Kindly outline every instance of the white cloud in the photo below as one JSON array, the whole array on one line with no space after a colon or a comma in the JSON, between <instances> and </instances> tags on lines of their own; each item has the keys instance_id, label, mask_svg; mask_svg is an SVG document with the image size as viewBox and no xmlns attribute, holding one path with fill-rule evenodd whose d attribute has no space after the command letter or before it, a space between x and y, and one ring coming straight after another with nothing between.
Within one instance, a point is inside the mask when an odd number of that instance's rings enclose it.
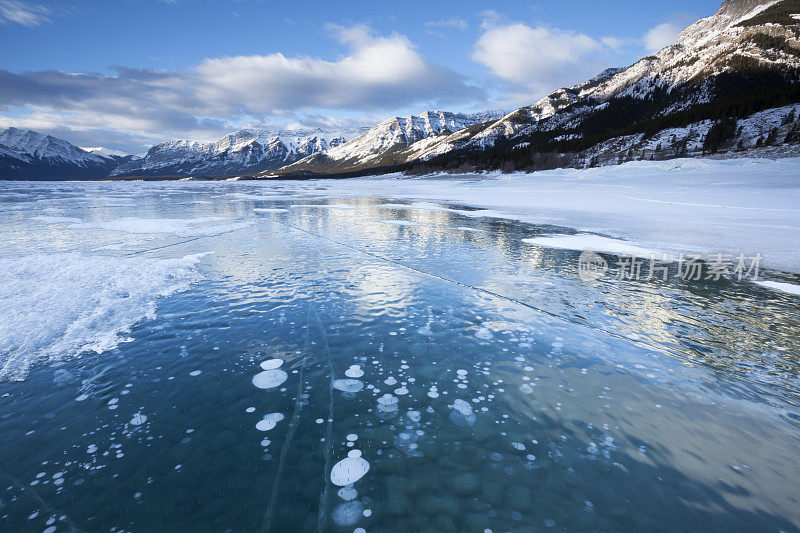
<instances>
[{"instance_id":1,"label":"white cloud","mask_svg":"<svg viewBox=\"0 0 800 533\"><path fill-rule=\"evenodd\" d=\"M180 137L211 138L246 122L266 123L279 119L283 122L301 120L305 117L353 113L374 115L399 109L456 104L484 100L484 92L466 83L458 73L426 61L407 37L396 34L381 37L365 26L329 26L328 30L344 47L344 53L335 60L304 56L288 57L280 53L207 59L195 68L180 71L116 68L116 75L82 74L54 71L15 73L0 69L0 111L13 112L15 117L0 118L0 124L34 129L75 140L84 145L101 145L127 149L144 141ZM121 139L115 145L108 138Z\"/></svg>"},{"instance_id":2,"label":"white cloud","mask_svg":"<svg viewBox=\"0 0 800 533\"><path fill-rule=\"evenodd\" d=\"M36 26L50 21L49 16L51 12L47 7L29 1L9 0L0 0L0 22L5 24L14 23L30 27Z\"/></svg>"},{"instance_id":3,"label":"white cloud","mask_svg":"<svg viewBox=\"0 0 800 533\"><path fill-rule=\"evenodd\" d=\"M681 32L698 19L696 15L685 13L677 13L668 21L660 24L651 29L643 36L642 41L648 53L653 54L674 43Z\"/></svg>"},{"instance_id":4,"label":"white cloud","mask_svg":"<svg viewBox=\"0 0 800 533\"><path fill-rule=\"evenodd\" d=\"M425 23L425 26L429 28L448 28L460 30L465 30L469 28L469 25L466 21L459 17L452 17L447 19L435 21L429 21Z\"/></svg>"},{"instance_id":5,"label":"white cloud","mask_svg":"<svg viewBox=\"0 0 800 533\"><path fill-rule=\"evenodd\" d=\"M498 77L504 80L519 84L536 83L545 83L562 78L566 67L578 65L586 60L589 55L603 48L603 44L587 35L543 26L531 27L521 23L516 23L491 28L486 30L475 43L472 56L474 60L486 66Z\"/></svg>"},{"instance_id":6,"label":"white cloud","mask_svg":"<svg viewBox=\"0 0 800 533\"><path fill-rule=\"evenodd\" d=\"M626 40L616 38L612 36L607 36L600 39L603 45L611 49L617 49L621 48L626 45Z\"/></svg>"},{"instance_id":7,"label":"white cloud","mask_svg":"<svg viewBox=\"0 0 800 533\"><path fill-rule=\"evenodd\" d=\"M447 99L457 96L476 95L476 91L468 87L461 76L450 70L427 62L417 51L409 39L401 35L379 36L366 26L345 27L329 25L328 30L349 49L347 54L334 61L309 57L287 57L280 53L267 55L226 57L206 60L196 69L199 79L198 96L204 100L231 105L241 105L252 113L273 113L288 109L326 108L333 109L350 108L357 109L386 107L428 99Z\"/></svg>"},{"instance_id":8,"label":"white cloud","mask_svg":"<svg viewBox=\"0 0 800 533\"><path fill-rule=\"evenodd\" d=\"M674 43L678 36L684 28L672 23L667 22L658 25L647 32L644 37L644 43L646 48L649 53L655 53L668 46Z\"/></svg>"},{"instance_id":9,"label":"white cloud","mask_svg":"<svg viewBox=\"0 0 800 533\"><path fill-rule=\"evenodd\" d=\"M485 30L492 28L498 25L503 18L499 13L492 9L488 9L479 13L478 17L479 16L482 20L481 28Z\"/></svg>"},{"instance_id":10,"label":"white cloud","mask_svg":"<svg viewBox=\"0 0 800 533\"><path fill-rule=\"evenodd\" d=\"M605 36L597 39L579 32L542 25L533 27L523 23L508 22L494 11L483 12L482 33L473 46L472 59L486 66L501 84L500 91L506 94L495 104L504 107L528 105L556 89L570 86L585 81L607 68L618 65L618 55L630 42L610 36Z\"/></svg>"}]
</instances>

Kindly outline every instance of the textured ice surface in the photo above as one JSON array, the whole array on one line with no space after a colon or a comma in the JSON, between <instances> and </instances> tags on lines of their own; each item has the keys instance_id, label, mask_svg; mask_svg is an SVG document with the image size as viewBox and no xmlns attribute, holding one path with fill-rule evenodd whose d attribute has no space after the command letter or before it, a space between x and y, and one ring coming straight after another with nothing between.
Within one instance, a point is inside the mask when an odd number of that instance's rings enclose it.
<instances>
[{"instance_id":1,"label":"textured ice surface","mask_svg":"<svg viewBox=\"0 0 800 533\"><path fill-rule=\"evenodd\" d=\"M39 216L33 217L33 219L42 222L56 224L71 224L80 223L82 219L72 217L50 216L42 215L44 216Z\"/></svg>"},{"instance_id":2,"label":"textured ice surface","mask_svg":"<svg viewBox=\"0 0 800 533\"><path fill-rule=\"evenodd\" d=\"M172 234L184 237L213 236L225 233L244 227L252 223L246 222L233 222L229 217L206 217L186 219L155 219L131 217L126 217L100 222L86 222L72 225L72 229L79 229L83 230L92 229L115 231L137 234Z\"/></svg>"},{"instance_id":3,"label":"textured ice surface","mask_svg":"<svg viewBox=\"0 0 800 533\"><path fill-rule=\"evenodd\" d=\"M640 528L795 531L800 520L794 487L800 476L797 443L798 342L797 297L751 283L659 281L582 283L575 273L578 252L523 243L525 238L572 233L571 212L553 227L482 218L491 213L549 217L548 208L526 208L512 196L512 208L462 213L490 198L492 189L524 181L527 188L548 184L523 176L498 177L248 183L0 184L26 197L50 199L45 210L0 204L0 257L22 268L43 251L60 257L79 250L78 293L63 292L51 303L47 294L30 296L39 316L59 311L62 304L91 313L97 306L93 299L125 275L126 260L137 259L134 279L153 283L149 265L205 249L216 252L189 269L204 275L189 291L156 301L155 316L120 336L133 339L109 352L37 366L23 382L0 382L0 469L20 482L0 485L0 531L43 531L52 517L59 531L71 529L65 516L79 529L149 531L168 523L175 530L202 530L210 524L235 531L273 530L517 531L543 529L547 519L564 531ZM30 220L34 213L85 220L230 218L209 225L254 221L253 226L227 235L183 239L173 233L129 234ZM363 184L379 183L386 194L428 186L477 201L444 200L440 209L394 208ZM286 200L268 204L269 191L294 191L301 202L348 202L354 209L292 209L279 216L256 214L250 205L288 207ZM620 238L640 247L662 248L594 224L603 218L589 211L586 231ZM30 289L67 286L55 260ZM334 468L349 485L334 485L330 477L335 463L368 458L369 471ZM261 371L287 374L279 386L260 391L251 381ZM359 393L330 391L333 378L359 381ZM20 326L32 338L50 330L34 321ZM396 216L420 223L415 229L379 222ZM775 282L798 283L791 274L773 274ZM258 198L230 201L236 191ZM111 300L132 298L122 289ZM142 284L131 287L134 302Z\"/></svg>"},{"instance_id":4,"label":"textured ice surface","mask_svg":"<svg viewBox=\"0 0 800 533\"><path fill-rule=\"evenodd\" d=\"M31 366L38 361L52 362L90 352L102 353L116 347L135 324L143 320L155 318L158 299L188 289L191 283L201 279L195 268L198 256L188 256L181 259L151 259L140 257L91 256L77 253L56 253L26 256L21 258L0 258L0 376L0 380L20 380L25 378Z\"/></svg>"}]
</instances>

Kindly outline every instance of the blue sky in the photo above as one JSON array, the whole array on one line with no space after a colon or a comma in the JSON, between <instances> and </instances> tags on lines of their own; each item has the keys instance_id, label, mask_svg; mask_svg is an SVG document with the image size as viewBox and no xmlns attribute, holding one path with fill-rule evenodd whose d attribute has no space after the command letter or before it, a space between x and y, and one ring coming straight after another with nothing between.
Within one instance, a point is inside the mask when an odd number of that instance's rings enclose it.
<instances>
[{"instance_id":1,"label":"blue sky","mask_svg":"<svg viewBox=\"0 0 800 533\"><path fill-rule=\"evenodd\" d=\"M0 127L15 125L57 135L83 146L107 146L141 154L151 144L174 137L210 139L241 127L304 126L346 126L434 108L463 111L517 107L530 104L554 89L585 80L607 67L628 65L670 43L681 28L719 8L719 0L682 0L667 2L562 0L542 2L450 0L276 2L272 0L0 0Z\"/></svg>"}]
</instances>

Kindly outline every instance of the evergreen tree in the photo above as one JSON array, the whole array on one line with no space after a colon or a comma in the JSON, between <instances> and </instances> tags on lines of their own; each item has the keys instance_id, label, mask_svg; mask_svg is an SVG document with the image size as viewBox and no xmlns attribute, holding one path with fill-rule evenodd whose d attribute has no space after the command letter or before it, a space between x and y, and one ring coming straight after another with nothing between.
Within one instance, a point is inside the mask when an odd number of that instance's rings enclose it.
<instances>
[{"instance_id":1,"label":"evergreen tree","mask_svg":"<svg viewBox=\"0 0 800 533\"><path fill-rule=\"evenodd\" d=\"M703 151L707 153L716 153L720 148L723 143L733 138L736 134L737 128L737 124L736 120L728 116L726 116L712 126L709 130L704 141L703 147Z\"/></svg>"},{"instance_id":2,"label":"evergreen tree","mask_svg":"<svg viewBox=\"0 0 800 533\"><path fill-rule=\"evenodd\" d=\"M776 127L772 128L765 142L766 145L771 146L777 144L778 128Z\"/></svg>"}]
</instances>

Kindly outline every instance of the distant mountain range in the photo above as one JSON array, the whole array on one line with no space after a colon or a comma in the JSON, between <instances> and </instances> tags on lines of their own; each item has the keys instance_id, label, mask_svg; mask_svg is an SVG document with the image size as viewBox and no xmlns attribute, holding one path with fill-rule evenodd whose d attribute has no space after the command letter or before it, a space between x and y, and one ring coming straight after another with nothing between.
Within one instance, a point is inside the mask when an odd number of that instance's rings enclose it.
<instances>
[{"instance_id":1,"label":"distant mountain range","mask_svg":"<svg viewBox=\"0 0 800 533\"><path fill-rule=\"evenodd\" d=\"M394 117L375 126L342 131L308 130L272 131L243 130L211 143L172 140L153 147L141 158L94 148L85 150L53 137L11 128L0 135L0 179L60 179L118 177L191 177L204 178L249 176L262 178L343 176L393 171L427 172L444 170L469 171L489 169L532 170L562 166L579 167L613 164L635 159L658 159L724 152L730 155L747 150L800 155L800 0L726 0L713 16L702 19L685 30L671 46L626 68L610 68L587 82L558 90L534 104L506 113L461 114L429 110L417 116Z\"/></svg>"},{"instance_id":2,"label":"distant mountain range","mask_svg":"<svg viewBox=\"0 0 800 533\"><path fill-rule=\"evenodd\" d=\"M435 135L454 132L462 128L502 116L502 112L467 115L432 110L419 116L396 117L371 128L366 127L334 130L312 129L284 130L242 130L209 143L186 140L168 141L152 147L144 157L129 156L103 148L81 149L65 141L33 132L10 128L0 136L0 156L7 151L12 159L8 166L0 166L0 179L55 179L145 177L180 178L186 177L203 178L248 176L263 171L290 167L296 162L325 153L345 164L352 163L349 154L369 159L407 147L420 140ZM53 145L48 152L41 151L41 145Z\"/></svg>"},{"instance_id":3,"label":"distant mountain range","mask_svg":"<svg viewBox=\"0 0 800 533\"><path fill-rule=\"evenodd\" d=\"M332 131L313 129L272 131L242 130L210 143L203 143L185 140L165 142L152 147L144 157L131 160L115 168L111 173L111 177L132 176L198 176L230 176L250 174L268 169L276 169L290 164L306 156L338 146L364 132L366 128Z\"/></svg>"},{"instance_id":4,"label":"distant mountain range","mask_svg":"<svg viewBox=\"0 0 800 533\"><path fill-rule=\"evenodd\" d=\"M93 179L107 177L113 169L128 161L132 157L103 151L99 149L84 150L63 140L31 131L25 131L15 128L9 128L0 134L0 178L9 179L59 180L64 179Z\"/></svg>"}]
</instances>

